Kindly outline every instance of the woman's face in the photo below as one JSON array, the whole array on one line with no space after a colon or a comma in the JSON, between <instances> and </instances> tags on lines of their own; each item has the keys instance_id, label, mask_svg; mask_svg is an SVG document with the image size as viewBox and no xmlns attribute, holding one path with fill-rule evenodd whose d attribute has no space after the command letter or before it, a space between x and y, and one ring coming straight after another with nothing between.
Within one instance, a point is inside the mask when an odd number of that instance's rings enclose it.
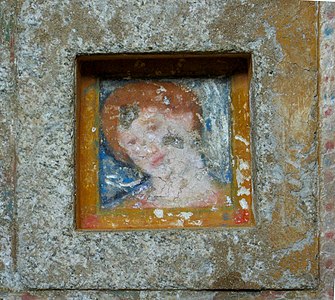
<instances>
[{"instance_id":1,"label":"woman's face","mask_svg":"<svg viewBox=\"0 0 335 300\"><path fill-rule=\"evenodd\" d=\"M178 164L183 163L184 156L187 155L187 149L189 149L192 139L192 125L193 121L191 112L180 115L175 115L159 111L153 107L149 107L139 112L137 118L132 122L128 128L118 127L118 138L120 146L124 149L133 162L146 172L154 176L168 173L171 169L173 164Z\"/></svg>"}]
</instances>

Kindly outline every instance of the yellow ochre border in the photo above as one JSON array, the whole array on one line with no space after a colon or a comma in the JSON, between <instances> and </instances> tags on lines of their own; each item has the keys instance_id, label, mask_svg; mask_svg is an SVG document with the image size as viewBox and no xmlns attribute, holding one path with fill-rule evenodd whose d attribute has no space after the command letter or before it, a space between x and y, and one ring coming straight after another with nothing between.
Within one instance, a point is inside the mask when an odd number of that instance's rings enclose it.
<instances>
[{"instance_id":1,"label":"yellow ochre border","mask_svg":"<svg viewBox=\"0 0 335 300\"><path fill-rule=\"evenodd\" d=\"M250 81L247 73L240 73L232 76L231 101L231 139L233 171L233 178L231 186L226 185L227 195L232 198L233 206L220 209L213 211L209 208L164 208L164 218L156 218L154 209L136 209L126 208L115 210L101 210L99 204L99 187L98 180L99 162L98 158L99 136L99 79L95 77L86 77L78 78L77 103L76 159L76 229L97 230L161 229L178 228L191 228L251 226L255 223L252 211L251 157L250 122L249 87ZM189 218L185 218L184 212L191 213Z\"/></svg>"}]
</instances>

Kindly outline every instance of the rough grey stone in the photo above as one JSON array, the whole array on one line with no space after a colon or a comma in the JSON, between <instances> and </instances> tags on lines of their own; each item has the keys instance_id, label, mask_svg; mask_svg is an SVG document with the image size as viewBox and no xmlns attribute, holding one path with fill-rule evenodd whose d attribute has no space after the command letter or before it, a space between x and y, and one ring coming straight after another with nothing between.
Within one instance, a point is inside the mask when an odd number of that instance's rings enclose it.
<instances>
[{"instance_id":1,"label":"rough grey stone","mask_svg":"<svg viewBox=\"0 0 335 300\"><path fill-rule=\"evenodd\" d=\"M15 177L17 161L15 150L16 109L15 104L16 91L15 72L15 58L14 54L15 48L15 34L16 28L15 3L1 2L0 5L0 59L1 63L0 68L0 138L1 145L0 150L0 287L8 287L13 288L17 286L17 276L15 276L16 258L16 248L15 244L16 240L15 227L14 220L16 211L15 194L16 179Z\"/></svg>"},{"instance_id":2,"label":"rough grey stone","mask_svg":"<svg viewBox=\"0 0 335 300\"><path fill-rule=\"evenodd\" d=\"M17 152L17 186L15 191L15 178L3 191L15 192L17 202L17 269L22 287L10 275L15 266L13 258L13 224L9 208L15 196L5 194L1 201L0 212L4 217L1 259L6 267L4 272L0 270L1 286L31 289L208 289L314 288L317 283L317 270L315 254L317 250L315 221L317 190L316 109L316 95L317 61L313 52L316 48L316 6L311 3L290 3L274 1L171 1L167 4L160 1L50 1L18 0L18 35L16 41L17 74L13 71L8 43L0 51L2 62L1 72L7 80L0 87L6 101L1 107L1 114L5 116L1 124L0 135L3 139L5 160L0 171L15 174L15 147ZM253 55L251 94L253 137L255 204L257 227L244 229L229 229L108 232L78 232L74 226L74 151L75 59L78 54L115 53L180 52L185 51L249 52ZM313 266L303 272L290 267L290 262L301 254ZM293 18L295 31L285 32L285 22L290 25ZM17 143L14 148L13 138L5 133L14 130L17 134ZM2 2L1 7L15 12L10 3ZM286 44L287 40L296 42L296 50ZM9 89L16 75L17 87ZM7 106L14 92L16 101ZM141 292L144 300L148 292Z\"/></svg>"}]
</instances>

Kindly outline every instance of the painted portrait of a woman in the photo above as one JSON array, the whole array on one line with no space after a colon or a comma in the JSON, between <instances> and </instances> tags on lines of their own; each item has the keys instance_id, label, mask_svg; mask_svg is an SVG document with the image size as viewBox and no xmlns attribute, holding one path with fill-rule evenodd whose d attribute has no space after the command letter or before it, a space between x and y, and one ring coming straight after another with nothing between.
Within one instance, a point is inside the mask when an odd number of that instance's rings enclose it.
<instances>
[{"instance_id":1,"label":"painted portrait of a woman","mask_svg":"<svg viewBox=\"0 0 335 300\"><path fill-rule=\"evenodd\" d=\"M139 208L211 207L215 208L223 204L228 193L226 184L225 187L210 175L203 154L205 150L201 142L203 129L206 124L198 97L190 89L172 82L151 82L139 81L126 84L114 90L104 102L101 108L101 138L107 154L117 162L114 168L119 177L127 178L120 183L126 187L110 199L111 207L115 206ZM101 176L101 185L115 184L115 175L104 172Z\"/></svg>"}]
</instances>

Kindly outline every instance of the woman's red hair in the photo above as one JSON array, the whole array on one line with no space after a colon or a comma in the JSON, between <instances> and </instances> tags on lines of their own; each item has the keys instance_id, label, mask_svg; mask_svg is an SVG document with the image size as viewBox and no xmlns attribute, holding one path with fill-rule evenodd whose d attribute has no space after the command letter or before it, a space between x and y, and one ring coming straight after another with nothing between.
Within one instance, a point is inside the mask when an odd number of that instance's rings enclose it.
<instances>
[{"instance_id":1,"label":"woman's red hair","mask_svg":"<svg viewBox=\"0 0 335 300\"><path fill-rule=\"evenodd\" d=\"M192 129L200 132L202 125L200 119L202 112L201 107L195 94L186 88L171 82L150 82L140 81L142 82L129 83L116 89L106 100L102 108L101 115L101 126L108 145L112 150L116 158L122 161L126 162L130 161L125 149L119 145L118 126L120 126L120 109L124 107L136 105L140 110L151 107L157 108L159 112L164 114L181 115L188 113L192 113L193 119Z\"/></svg>"}]
</instances>

